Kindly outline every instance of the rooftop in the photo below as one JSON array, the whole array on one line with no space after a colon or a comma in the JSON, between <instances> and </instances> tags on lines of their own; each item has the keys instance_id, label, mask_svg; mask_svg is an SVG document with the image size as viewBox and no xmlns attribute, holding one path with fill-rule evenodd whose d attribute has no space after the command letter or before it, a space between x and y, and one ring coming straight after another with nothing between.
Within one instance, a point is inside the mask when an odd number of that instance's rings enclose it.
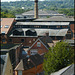
<instances>
[{"instance_id":1,"label":"rooftop","mask_svg":"<svg viewBox=\"0 0 75 75\"><path fill-rule=\"evenodd\" d=\"M30 69L43 63L43 58L38 54L34 55L33 55L28 58L22 59L18 65L16 66L15 70L25 70ZM38 63L38 61L39 61L39 62Z\"/></svg>"},{"instance_id":2,"label":"rooftop","mask_svg":"<svg viewBox=\"0 0 75 75\"><path fill-rule=\"evenodd\" d=\"M58 71L51 74L52 75L74 75L74 64L71 65L66 67Z\"/></svg>"},{"instance_id":3,"label":"rooftop","mask_svg":"<svg viewBox=\"0 0 75 75\"><path fill-rule=\"evenodd\" d=\"M20 44L10 44L6 43L8 44L1 44L1 51L9 51L9 50L17 48Z\"/></svg>"},{"instance_id":4,"label":"rooftop","mask_svg":"<svg viewBox=\"0 0 75 75\"><path fill-rule=\"evenodd\" d=\"M69 21L67 22L72 21L74 21L74 18L70 18L62 16L53 16L49 18L40 19L42 18L34 20L35 21Z\"/></svg>"},{"instance_id":5,"label":"rooftop","mask_svg":"<svg viewBox=\"0 0 75 75\"><path fill-rule=\"evenodd\" d=\"M1 30L0 35L2 33L7 34L11 26L14 21L14 18L1 18L1 21L0 32Z\"/></svg>"},{"instance_id":6,"label":"rooftop","mask_svg":"<svg viewBox=\"0 0 75 75\"><path fill-rule=\"evenodd\" d=\"M45 11L47 10L38 10L38 15L49 15L56 14L60 14L58 12L49 10ZM33 10L26 12L22 13L22 15L34 15L34 10Z\"/></svg>"},{"instance_id":7,"label":"rooftop","mask_svg":"<svg viewBox=\"0 0 75 75\"><path fill-rule=\"evenodd\" d=\"M51 46L48 44L52 43L53 44L52 38L48 36L46 36L38 38L49 48Z\"/></svg>"},{"instance_id":8,"label":"rooftop","mask_svg":"<svg viewBox=\"0 0 75 75\"><path fill-rule=\"evenodd\" d=\"M7 61L7 56L9 55L5 54L7 55L0 55L0 64L1 68L0 69L1 75L4 75L5 70Z\"/></svg>"},{"instance_id":9,"label":"rooftop","mask_svg":"<svg viewBox=\"0 0 75 75\"><path fill-rule=\"evenodd\" d=\"M69 22L18 22L14 25L50 25L48 26L53 25L51 26L56 25L69 25Z\"/></svg>"}]
</instances>

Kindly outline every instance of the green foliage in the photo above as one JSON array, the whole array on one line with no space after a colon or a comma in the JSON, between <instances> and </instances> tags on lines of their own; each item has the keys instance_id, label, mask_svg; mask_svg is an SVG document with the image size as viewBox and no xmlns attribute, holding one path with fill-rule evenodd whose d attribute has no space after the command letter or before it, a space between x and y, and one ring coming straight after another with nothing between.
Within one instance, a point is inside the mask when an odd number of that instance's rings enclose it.
<instances>
[{"instance_id":1,"label":"green foliage","mask_svg":"<svg viewBox=\"0 0 75 75\"><path fill-rule=\"evenodd\" d=\"M61 13L62 13L68 16L74 16L74 9L72 8L69 9L65 8L63 9L59 9L58 12Z\"/></svg>"},{"instance_id":2,"label":"green foliage","mask_svg":"<svg viewBox=\"0 0 75 75\"><path fill-rule=\"evenodd\" d=\"M74 51L69 45L69 44L62 41L63 42L58 42L55 47L51 48L50 49L48 53L46 55L45 53L44 65L43 63L43 68L45 72L45 75L51 74L51 73L59 70L73 63Z\"/></svg>"},{"instance_id":3,"label":"green foliage","mask_svg":"<svg viewBox=\"0 0 75 75\"><path fill-rule=\"evenodd\" d=\"M1 2L1 17L15 17L15 14L20 14L27 11L34 10L34 1L16 1L14 2ZM45 1L39 1L38 3L38 7L39 5L38 9L42 9L51 10L57 11L62 14L64 14L68 16L74 16L74 0L52 0L48 1L49 0ZM24 9L21 8L24 7Z\"/></svg>"}]
</instances>

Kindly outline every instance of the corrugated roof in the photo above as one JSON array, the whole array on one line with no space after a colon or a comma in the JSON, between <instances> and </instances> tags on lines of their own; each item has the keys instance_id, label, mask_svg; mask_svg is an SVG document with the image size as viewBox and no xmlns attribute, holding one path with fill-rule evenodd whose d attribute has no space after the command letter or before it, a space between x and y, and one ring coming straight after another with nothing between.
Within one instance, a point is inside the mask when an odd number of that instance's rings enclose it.
<instances>
[{"instance_id":1,"label":"corrugated roof","mask_svg":"<svg viewBox=\"0 0 75 75\"><path fill-rule=\"evenodd\" d=\"M37 36L45 36L46 32L50 33L49 34L49 36L65 36L68 30L69 29L33 29L37 34ZM30 30L30 28L26 29L28 28L26 28L21 29L25 32L28 30ZM25 35L23 35L26 36L26 32ZM16 37L18 37L17 35ZM12 34L12 36L13 36L13 35ZM21 36L20 35L20 37L21 37ZM23 37L23 36L22 36L22 37Z\"/></svg>"},{"instance_id":2,"label":"corrugated roof","mask_svg":"<svg viewBox=\"0 0 75 75\"><path fill-rule=\"evenodd\" d=\"M18 22L14 25L53 25L51 26L56 25L69 25L69 22Z\"/></svg>"},{"instance_id":3,"label":"corrugated roof","mask_svg":"<svg viewBox=\"0 0 75 75\"><path fill-rule=\"evenodd\" d=\"M6 35L7 34L14 20L14 18L1 18L1 26L2 24L0 35L3 31ZM6 29L5 26L8 25L8 27Z\"/></svg>"},{"instance_id":4,"label":"corrugated roof","mask_svg":"<svg viewBox=\"0 0 75 75\"><path fill-rule=\"evenodd\" d=\"M49 36L65 36L67 33L68 29L50 29L49 34Z\"/></svg>"}]
</instances>

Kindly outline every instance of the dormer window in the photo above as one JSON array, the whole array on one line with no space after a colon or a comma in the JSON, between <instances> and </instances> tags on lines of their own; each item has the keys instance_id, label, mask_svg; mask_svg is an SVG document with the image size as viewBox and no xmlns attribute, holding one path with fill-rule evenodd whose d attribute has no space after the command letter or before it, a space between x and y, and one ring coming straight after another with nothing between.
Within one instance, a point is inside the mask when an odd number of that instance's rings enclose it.
<instances>
[{"instance_id":1,"label":"dormer window","mask_svg":"<svg viewBox=\"0 0 75 75\"><path fill-rule=\"evenodd\" d=\"M9 28L9 25L5 25L5 28Z\"/></svg>"},{"instance_id":2,"label":"dormer window","mask_svg":"<svg viewBox=\"0 0 75 75\"><path fill-rule=\"evenodd\" d=\"M37 47L41 47L41 43L39 42L37 42Z\"/></svg>"}]
</instances>

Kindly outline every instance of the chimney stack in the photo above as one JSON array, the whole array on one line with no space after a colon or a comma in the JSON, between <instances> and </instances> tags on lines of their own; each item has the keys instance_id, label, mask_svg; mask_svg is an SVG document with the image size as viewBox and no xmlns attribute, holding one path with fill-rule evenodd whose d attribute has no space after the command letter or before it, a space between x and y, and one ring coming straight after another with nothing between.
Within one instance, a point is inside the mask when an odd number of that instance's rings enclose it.
<instances>
[{"instance_id":1,"label":"chimney stack","mask_svg":"<svg viewBox=\"0 0 75 75\"><path fill-rule=\"evenodd\" d=\"M38 0L35 0L34 12L34 18L36 18L37 20L38 16Z\"/></svg>"}]
</instances>

